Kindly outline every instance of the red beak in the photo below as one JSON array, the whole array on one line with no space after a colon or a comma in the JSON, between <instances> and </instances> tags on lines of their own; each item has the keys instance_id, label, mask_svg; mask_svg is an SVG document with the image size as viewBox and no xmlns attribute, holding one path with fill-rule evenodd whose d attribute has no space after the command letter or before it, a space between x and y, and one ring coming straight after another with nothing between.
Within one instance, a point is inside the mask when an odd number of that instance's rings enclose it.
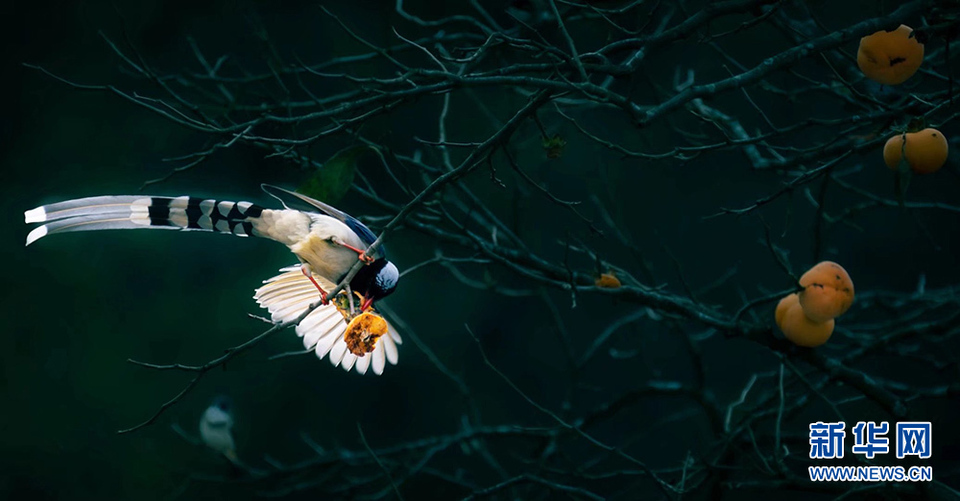
<instances>
[{"instance_id":1,"label":"red beak","mask_svg":"<svg viewBox=\"0 0 960 501\"><path fill-rule=\"evenodd\" d=\"M374 300L365 296L364 297L361 307L361 312L366 311L372 304Z\"/></svg>"}]
</instances>

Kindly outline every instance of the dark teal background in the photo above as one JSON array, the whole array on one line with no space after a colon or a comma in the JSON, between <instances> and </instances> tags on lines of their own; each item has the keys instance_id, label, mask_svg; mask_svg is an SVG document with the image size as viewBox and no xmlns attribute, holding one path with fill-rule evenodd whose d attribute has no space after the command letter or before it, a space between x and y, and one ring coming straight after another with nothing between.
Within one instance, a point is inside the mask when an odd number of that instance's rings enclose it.
<instances>
[{"instance_id":1,"label":"dark teal background","mask_svg":"<svg viewBox=\"0 0 960 501\"><path fill-rule=\"evenodd\" d=\"M172 165L161 160L206 148L205 139L111 94L74 90L20 64L32 62L79 83L131 82L97 31L121 42L123 29L154 67L173 71L198 68L185 38L192 35L211 60L223 52L259 71L270 51L252 33L263 28L285 60L318 60L362 51L311 2L116 2L76 2L40 0L9 5L3 34L2 167L3 324L0 349L0 498L30 499L242 499L251 493L244 486L185 481L189 475L228 475L229 467L218 457L179 438L169 427L176 423L193 434L200 414L215 394L230 394L236 405L238 450L249 462L261 465L264 454L287 463L312 456L301 432L327 448L360 449L358 423L373 447L459 430L465 407L455 388L407 336L398 365L380 376L349 374L309 355L267 362L269 355L301 347L292 330L283 332L213 373L154 425L125 436L115 432L145 420L189 381L190 373L160 373L128 364L128 358L157 363L202 364L268 328L245 314L261 314L251 296L260 283L297 259L275 242L210 234L161 232L95 232L52 236L24 249L23 211L41 204L91 195L136 193L142 182L167 174ZM762 227L756 218L701 219L722 206L740 207L780 186L776 175L750 171L737 151L721 152L684 165L623 159L584 139L565 121L547 119L548 129L561 131L569 143L561 161L544 160L535 128L523 128L513 144L526 170L568 200L600 199L612 212L621 230L635 240L666 290L684 293L673 257L692 288L705 287L735 267L735 279L702 299L732 311L741 304L741 291L751 297L789 286L761 241ZM553 316L540 297L508 298L466 287L436 266L407 275L388 303L440 359L472 387L486 424L552 425L486 368L464 325L476 332L494 362L536 400L557 411L568 378ZM858 290L912 290L923 273L930 289L958 283L958 219L955 213L924 212L919 220L940 247L932 247L912 217L890 209L865 214L859 231L836 227L826 234L825 258L839 260L854 278ZM642 278L639 260L612 238L598 238L502 167L507 189L494 187L484 172L468 182L537 252L560 262L566 238L581 238ZM588 370L577 406L586 410L650 377L688 379L692 373L681 342L663 325L648 319L624 329L611 344L631 358L604 356ZM294 188L307 176L299 167L266 158L261 150L237 147L146 191L158 195L186 195L275 204L258 189L262 181ZM706 441L706 426L697 419L664 424L659 419L691 404L676 398L644 403L600 433L612 442L631 440L634 455L655 465L673 465ZM705 363L719 401L733 401L752 372L776 369L777 359L756 344L715 338L705 342ZM634 307L585 294L571 310L569 294L547 291L576 347L584 349L605 327ZM768 221L798 271L814 264L809 235L812 212L800 193L773 205ZM414 135L434 139L439 97L411 104L370 127L399 151L415 150ZM325 3L348 24L376 43L394 40L390 26L406 27L385 2ZM945 466L935 477L956 486L957 432L946 427L960 416L956 402L938 401L923 409L935 427L935 450ZM612 139L656 150L672 141L670 133L656 126L639 133L611 112L587 123ZM406 229L391 236L387 247L401 271L434 256L434 241ZM910 197L958 204L957 154L937 178L915 179ZM452 112L451 137L478 141L492 130L466 99L456 99ZM852 159L866 166L852 178L862 187L892 198L892 180L874 152ZM760 27L757 41L736 42L746 64L755 64L783 42ZM524 101L487 88L477 93L502 121ZM656 79L669 80L685 49L675 48L645 70ZM764 104L781 124L812 112L772 99ZM355 215L386 215L352 194L339 207ZM891 377L911 377L911 363L894 360L876 370ZM312 149L320 161L351 142L337 137ZM864 17L853 2L829 22L838 25ZM488 273L512 288L533 287L497 268ZM704 80L726 75L714 60L702 60ZM423 480L410 484L411 492L425 495L440 487ZM866 404L848 411L856 419L869 419L876 411ZM440 7L413 4L408 9L440 17ZM791 421L791 433L805 434L806 420ZM449 460L470 471L471 462L453 454ZM314 81L318 92L333 92L337 86ZM376 162L359 166L376 181ZM516 443L516 455L530 454L530 443ZM744 121L759 123L744 102ZM960 132L951 123L941 130L949 137ZM469 276L483 281L484 270L473 267ZM379 62L361 66L361 70L383 70Z\"/></svg>"}]
</instances>

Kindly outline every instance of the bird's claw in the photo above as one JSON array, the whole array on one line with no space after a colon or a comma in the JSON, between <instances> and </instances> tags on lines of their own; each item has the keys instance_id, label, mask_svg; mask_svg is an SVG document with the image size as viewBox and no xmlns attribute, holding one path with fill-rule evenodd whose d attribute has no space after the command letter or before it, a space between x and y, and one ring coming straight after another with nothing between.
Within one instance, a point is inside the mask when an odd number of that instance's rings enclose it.
<instances>
[{"instance_id":1,"label":"bird's claw","mask_svg":"<svg viewBox=\"0 0 960 501\"><path fill-rule=\"evenodd\" d=\"M320 294L321 298L321 304L325 306L330 303L326 292L313 277L311 272L304 264L301 268L302 274L308 278L318 290Z\"/></svg>"},{"instance_id":2,"label":"bird's claw","mask_svg":"<svg viewBox=\"0 0 960 501\"><path fill-rule=\"evenodd\" d=\"M335 243L348 249L352 250L358 254L358 259L362 262L366 264L370 264L376 260L375 258L368 255L366 251L353 246L339 240L334 240Z\"/></svg>"}]
</instances>

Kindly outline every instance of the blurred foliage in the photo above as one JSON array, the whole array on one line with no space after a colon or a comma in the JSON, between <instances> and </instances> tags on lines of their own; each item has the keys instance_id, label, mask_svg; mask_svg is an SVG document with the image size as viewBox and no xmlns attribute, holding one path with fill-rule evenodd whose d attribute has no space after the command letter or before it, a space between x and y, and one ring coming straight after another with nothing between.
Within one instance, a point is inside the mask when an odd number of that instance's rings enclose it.
<instances>
[{"instance_id":1,"label":"blurred foliage","mask_svg":"<svg viewBox=\"0 0 960 501\"><path fill-rule=\"evenodd\" d=\"M375 148L364 146L353 146L337 152L312 174L296 191L330 204L337 204L346 194L353 183L357 166L358 157L365 152L372 150L376 152Z\"/></svg>"}]
</instances>

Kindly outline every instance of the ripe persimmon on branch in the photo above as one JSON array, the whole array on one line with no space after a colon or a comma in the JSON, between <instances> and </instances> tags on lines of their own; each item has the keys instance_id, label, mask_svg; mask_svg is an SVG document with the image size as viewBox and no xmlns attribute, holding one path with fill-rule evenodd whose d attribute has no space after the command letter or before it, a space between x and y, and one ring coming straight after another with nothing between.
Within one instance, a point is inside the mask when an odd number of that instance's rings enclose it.
<instances>
[{"instance_id":1,"label":"ripe persimmon on branch","mask_svg":"<svg viewBox=\"0 0 960 501\"><path fill-rule=\"evenodd\" d=\"M838 228L859 229L870 213L909 214L934 247L940 247L917 213L960 213L953 200L910 198L910 176L957 174L947 152L957 113L953 69L960 23L956 2L916 0L839 17L817 3L752 0L689 2L550 0L511 3L504 13L475 0L438 19L396 0L389 40L340 19L334 6L311 13L359 52L338 47L275 53L268 71L249 70L260 62L211 54L191 39L187 70L155 67L132 46L102 35L127 77L121 82L80 83L48 66L30 66L77 90L110 93L208 140L201 151L172 153L166 173L143 184L174 183L184 173L214 163L225 150L244 148L311 173L323 170L326 160L312 156L316 146L344 141L377 152L377 171L359 171L351 190L368 204L365 221L380 234L373 248L405 232L431 244L406 273L444 272L462 286L537 314L537 323L553 337L534 346L557 343L561 361L521 357L563 374L546 382L510 377L518 364L488 356L479 325L440 329L408 318L414 343L461 395L463 412L433 416L461 431L386 445L325 449L305 435L312 456L305 460L267 461L268 468L248 471L249 479L273 496L304 490L379 498L400 494L411 481L430 478L466 498L563 495L599 499L640 492L667 498L739 488L772 493L784 487L845 495L858 487L806 481L806 425L812 408L830 414L821 419L927 419L912 406L921 400L934 405L960 393L955 374L960 297L955 282L903 291L852 274L796 273L830 257L852 271L857 254L836 248ZM736 245L744 261L680 258L645 215L625 215L617 204L645 192L638 182L643 175L665 184L700 176L706 205L664 198L657 207L676 216L702 256L734 244L717 236L705 244L699 235L738 225L751 237ZM646 431L680 420L692 422L697 439L678 457L663 458L645 448ZM484 373L468 375L434 350L443 336L457 331L464 351L483 361ZM490 422L483 412L486 391L520 398L513 422ZM755 359L735 385L718 382L716 353ZM136 429L153 423L209 370L235 355L229 354L199 366L138 364L149 369L182 369L200 373L182 392ZM628 379L598 376L596 367L625 360L639 367ZM916 378L882 368L888 356L920 361ZM437 459L454 454L476 455L475 467L465 474ZM879 169L891 180L885 192L857 177ZM936 481L931 486L897 485L906 495L949 487ZM537 216L534 236L517 222L525 210ZM933 125L939 138L910 139ZM876 57L898 66L891 77ZM952 373L952 381L918 384ZM625 433L623 419L640 423ZM768 277L755 285L745 277Z\"/></svg>"}]
</instances>

